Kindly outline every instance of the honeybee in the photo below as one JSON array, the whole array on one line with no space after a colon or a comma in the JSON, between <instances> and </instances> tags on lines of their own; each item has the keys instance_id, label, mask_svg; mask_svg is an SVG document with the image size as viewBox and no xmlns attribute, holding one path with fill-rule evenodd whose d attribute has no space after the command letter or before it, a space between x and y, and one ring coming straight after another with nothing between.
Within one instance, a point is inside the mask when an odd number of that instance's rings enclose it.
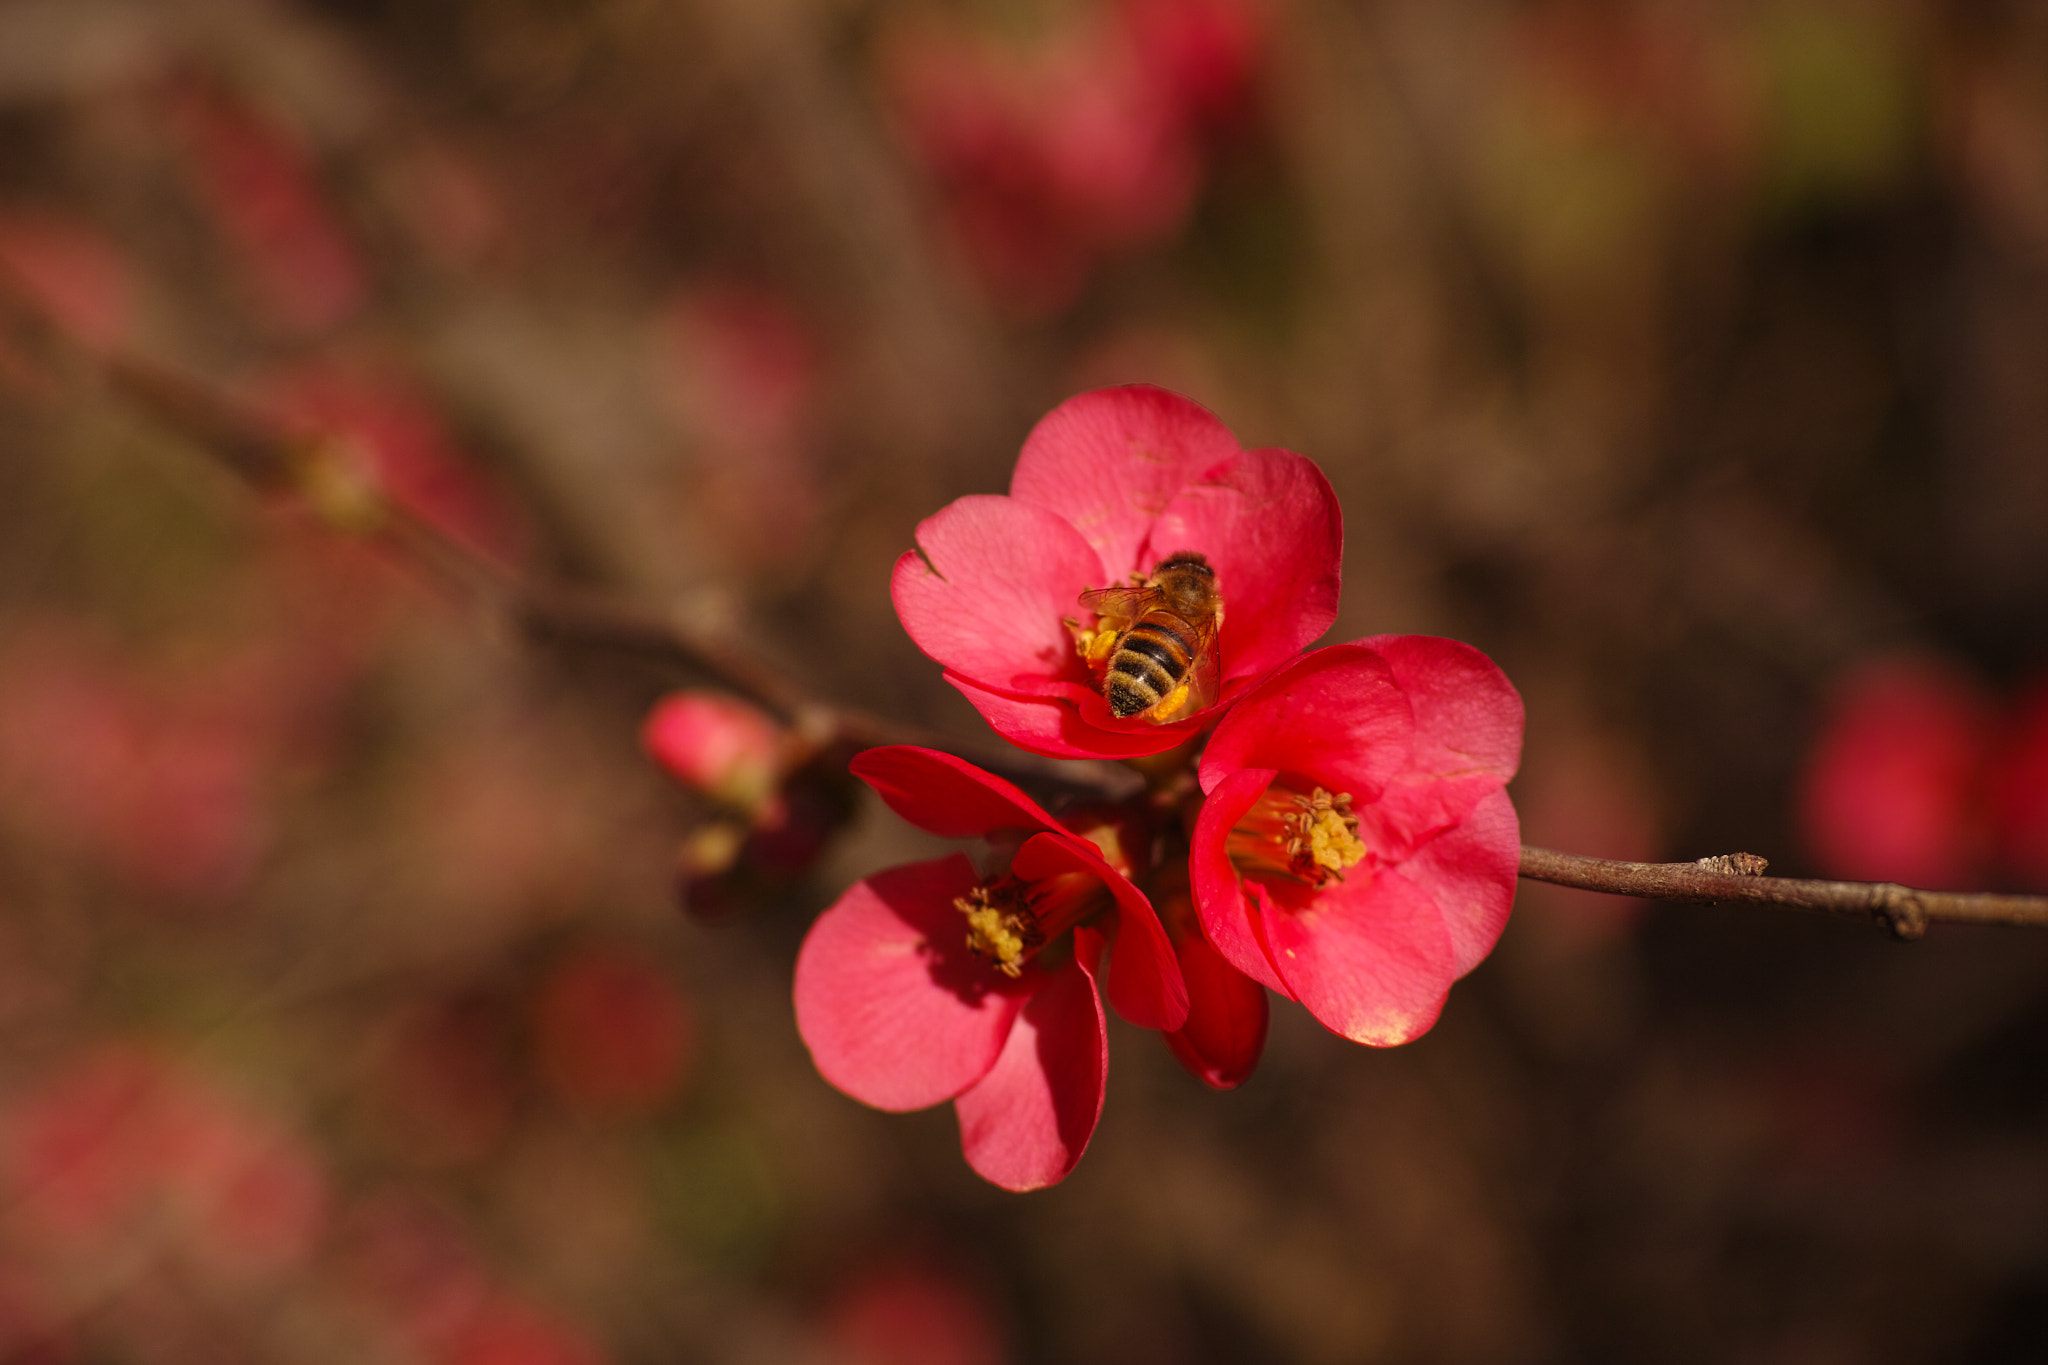
<instances>
[{"instance_id":1,"label":"honeybee","mask_svg":"<svg viewBox=\"0 0 2048 1365\"><path fill-rule=\"evenodd\" d=\"M1098 614L1098 624L1090 630L1071 622L1078 650L1093 668L1101 665L1099 683L1113 716L1124 719L1137 714L1155 724L1171 723L1212 704L1218 691L1217 633L1224 615L1213 569L1201 554L1182 550L1157 563L1150 577L1127 586L1089 590L1079 595L1079 605Z\"/></svg>"}]
</instances>

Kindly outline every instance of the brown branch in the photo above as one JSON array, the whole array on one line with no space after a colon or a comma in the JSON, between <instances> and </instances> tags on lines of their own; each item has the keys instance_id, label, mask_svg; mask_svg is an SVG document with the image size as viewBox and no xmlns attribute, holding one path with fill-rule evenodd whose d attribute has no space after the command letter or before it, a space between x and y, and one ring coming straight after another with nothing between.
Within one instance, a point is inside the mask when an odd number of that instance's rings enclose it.
<instances>
[{"instance_id":1,"label":"brown branch","mask_svg":"<svg viewBox=\"0 0 2048 1365\"><path fill-rule=\"evenodd\" d=\"M794 670L784 670L718 635L589 589L533 579L472 549L389 499L329 436L293 429L209 383L148 360L99 349L74 336L0 263L0 326L57 376L94 376L108 393L160 429L167 430L258 490L298 497L336 531L376 538L414 565L509 618L535 638L620 652L709 681L762 707L818 744L866 748L895 743L944 748L1039 791L1102 796L1129 795L1143 785L1134 772L1101 762L1056 762L1017 750L977 743L824 701L789 682Z\"/></svg>"},{"instance_id":2,"label":"brown branch","mask_svg":"<svg viewBox=\"0 0 2048 1365\"><path fill-rule=\"evenodd\" d=\"M1770 906L1878 923L1900 939L1918 939L1934 923L2048 928L2048 896L1937 892L1884 883L1791 879L1762 876L1766 861L1754 854L1738 853L1683 863L1655 864L1607 860L1526 846L1521 849L1520 874L1524 878L1604 893L1710 904L1729 901Z\"/></svg>"},{"instance_id":3,"label":"brown branch","mask_svg":"<svg viewBox=\"0 0 2048 1365\"><path fill-rule=\"evenodd\" d=\"M896 743L945 748L1030 786L1101 797L1134 794L1140 780L1130 771L1097 761L1052 761L957 739L812 697L751 650L669 618L582 588L533 580L476 552L381 496L326 438L293 431L209 384L150 362L96 350L73 337L0 265L0 324L57 372L94 374L124 403L258 488L299 495L335 529L376 536L415 563L500 611L536 637L620 651L703 677L758 704L824 743L866 747ZM1879 923L1901 939L1918 939L1931 923L2048 927L2048 897L1925 891L1892 884L1763 877L1766 860L1744 852L1673 864L1620 862L1526 846L1521 849L1519 876L1580 889L1663 900L1766 905Z\"/></svg>"}]
</instances>

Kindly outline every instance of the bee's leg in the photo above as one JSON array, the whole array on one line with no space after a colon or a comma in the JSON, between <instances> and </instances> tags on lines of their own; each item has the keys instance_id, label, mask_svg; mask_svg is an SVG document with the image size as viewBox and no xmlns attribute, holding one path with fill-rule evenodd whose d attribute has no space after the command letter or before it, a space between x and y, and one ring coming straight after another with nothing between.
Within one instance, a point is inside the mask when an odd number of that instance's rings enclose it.
<instances>
[{"instance_id":1,"label":"bee's leg","mask_svg":"<svg viewBox=\"0 0 2048 1365\"><path fill-rule=\"evenodd\" d=\"M1156 724L1165 724L1179 720L1201 707L1192 703L1196 700L1191 677L1183 680L1143 714L1145 719Z\"/></svg>"}]
</instances>

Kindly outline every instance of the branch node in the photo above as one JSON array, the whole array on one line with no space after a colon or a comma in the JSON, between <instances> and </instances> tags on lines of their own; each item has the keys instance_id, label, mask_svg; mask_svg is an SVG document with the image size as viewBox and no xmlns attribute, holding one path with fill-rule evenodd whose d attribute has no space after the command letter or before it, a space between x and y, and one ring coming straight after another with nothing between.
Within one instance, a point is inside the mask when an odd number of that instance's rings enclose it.
<instances>
[{"instance_id":1,"label":"branch node","mask_svg":"<svg viewBox=\"0 0 2048 1365\"><path fill-rule=\"evenodd\" d=\"M1694 866L1705 872L1725 875L1748 876L1761 876L1768 866L1768 860L1762 856L1743 852L1729 854L1704 857L1696 860Z\"/></svg>"},{"instance_id":2,"label":"branch node","mask_svg":"<svg viewBox=\"0 0 2048 1365\"><path fill-rule=\"evenodd\" d=\"M1877 888L1874 908L1878 921L1899 941L1916 941L1924 936L1928 922L1927 911L1918 893L1910 888L1895 884L1884 884Z\"/></svg>"}]
</instances>

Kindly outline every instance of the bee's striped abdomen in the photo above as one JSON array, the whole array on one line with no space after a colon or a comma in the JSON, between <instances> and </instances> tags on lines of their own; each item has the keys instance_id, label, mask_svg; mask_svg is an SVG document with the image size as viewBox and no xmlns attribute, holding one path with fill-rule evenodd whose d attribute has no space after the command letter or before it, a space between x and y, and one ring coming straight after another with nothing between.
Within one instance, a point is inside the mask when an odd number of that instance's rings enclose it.
<instances>
[{"instance_id":1,"label":"bee's striped abdomen","mask_svg":"<svg viewBox=\"0 0 2048 1365\"><path fill-rule=\"evenodd\" d=\"M1158 704L1186 677L1192 662L1193 643L1183 622L1169 612L1155 610L1146 614L1119 638L1104 679L1106 697L1112 715L1123 719L1147 710Z\"/></svg>"}]
</instances>

